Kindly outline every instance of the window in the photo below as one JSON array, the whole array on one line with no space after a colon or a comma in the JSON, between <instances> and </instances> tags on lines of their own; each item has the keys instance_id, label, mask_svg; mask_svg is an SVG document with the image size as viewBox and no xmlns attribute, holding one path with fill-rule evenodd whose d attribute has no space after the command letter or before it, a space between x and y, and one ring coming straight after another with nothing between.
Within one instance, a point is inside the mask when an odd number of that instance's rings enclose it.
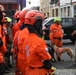
<instances>
[{"instance_id":1,"label":"window","mask_svg":"<svg viewBox=\"0 0 76 75\"><path fill-rule=\"evenodd\" d=\"M50 0L50 3L53 4L58 2L58 0Z\"/></svg>"},{"instance_id":2,"label":"window","mask_svg":"<svg viewBox=\"0 0 76 75\"><path fill-rule=\"evenodd\" d=\"M52 17L54 17L54 9L52 9Z\"/></svg>"},{"instance_id":3,"label":"window","mask_svg":"<svg viewBox=\"0 0 76 75\"><path fill-rule=\"evenodd\" d=\"M58 17L58 9L56 9L56 17Z\"/></svg>"},{"instance_id":4,"label":"window","mask_svg":"<svg viewBox=\"0 0 76 75\"><path fill-rule=\"evenodd\" d=\"M70 19L66 18L68 19L62 19L62 26L64 27L68 26L72 26L73 19L72 21L71 17Z\"/></svg>"},{"instance_id":5,"label":"window","mask_svg":"<svg viewBox=\"0 0 76 75\"><path fill-rule=\"evenodd\" d=\"M67 9L68 7L68 16L70 16L70 7L68 5Z\"/></svg>"}]
</instances>

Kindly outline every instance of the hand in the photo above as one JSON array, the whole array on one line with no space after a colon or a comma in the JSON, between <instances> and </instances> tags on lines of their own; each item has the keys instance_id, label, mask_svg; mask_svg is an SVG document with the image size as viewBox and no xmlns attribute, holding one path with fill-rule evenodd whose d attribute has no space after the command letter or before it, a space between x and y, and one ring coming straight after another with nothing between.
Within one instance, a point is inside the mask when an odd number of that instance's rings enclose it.
<instances>
[{"instance_id":1,"label":"hand","mask_svg":"<svg viewBox=\"0 0 76 75\"><path fill-rule=\"evenodd\" d=\"M75 31L71 34L72 36L76 35L76 30L74 30Z\"/></svg>"},{"instance_id":2,"label":"hand","mask_svg":"<svg viewBox=\"0 0 76 75\"><path fill-rule=\"evenodd\" d=\"M55 73L56 69L56 68L52 66L50 70L48 70L48 74L51 75Z\"/></svg>"}]
</instances>

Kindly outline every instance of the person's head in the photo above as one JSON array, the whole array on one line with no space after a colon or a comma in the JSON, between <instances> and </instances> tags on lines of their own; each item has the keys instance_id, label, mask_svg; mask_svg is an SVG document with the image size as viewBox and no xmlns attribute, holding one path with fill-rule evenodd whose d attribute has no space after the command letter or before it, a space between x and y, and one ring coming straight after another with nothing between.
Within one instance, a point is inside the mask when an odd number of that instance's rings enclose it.
<instances>
[{"instance_id":1,"label":"person's head","mask_svg":"<svg viewBox=\"0 0 76 75\"><path fill-rule=\"evenodd\" d=\"M0 7L0 12L4 12L4 8L1 4Z\"/></svg>"},{"instance_id":2,"label":"person's head","mask_svg":"<svg viewBox=\"0 0 76 75\"><path fill-rule=\"evenodd\" d=\"M44 15L40 12L36 10L30 10L32 11L28 11L26 14L25 19L25 24L26 24L28 29L30 33L35 33L41 36L42 34L42 23L44 19Z\"/></svg>"},{"instance_id":3,"label":"person's head","mask_svg":"<svg viewBox=\"0 0 76 75\"><path fill-rule=\"evenodd\" d=\"M4 13L4 8L1 4L0 6L0 24L1 24L4 18L3 11Z\"/></svg>"},{"instance_id":4,"label":"person's head","mask_svg":"<svg viewBox=\"0 0 76 75\"><path fill-rule=\"evenodd\" d=\"M23 8L19 15L20 16L20 20L23 24L25 20L25 16L28 11L30 11L30 9L24 8Z\"/></svg>"},{"instance_id":5,"label":"person's head","mask_svg":"<svg viewBox=\"0 0 76 75\"><path fill-rule=\"evenodd\" d=\"M19 17L20 11L16 11L13 17L18 21L19 21L20 17L20 15Z\"/></svg>"},{"instance_id":6,"label":"person's head","mask_svg":"<svg viewBox=\"0 0 76 75\"><path fill-rule=\"evenodd\" d=\"M5 22L8 27L9 25L12 21L11 18L7 17L6 18L6 22Z\"/></svg>"},{"instance_id":7,"label":"person's head","mask_svg":"<svg viewBox=\"0 0 76 75\"><path fill-rule=\"evenodd\" d=\"M6 22L6 13L2 12L0 12L0 24L2 24Z\"/></svg>"},{"instance_id":8,"label":"person's head","mask_svg":"<svg viewBox=\"0 0 76 75\"><path fill-rule=\"evenodd\" d=\"M60 17L56 17L55 19L54 17L54 21L58 26L60 24L61 20L61 18Z\"/></svg>"}]
</instances>

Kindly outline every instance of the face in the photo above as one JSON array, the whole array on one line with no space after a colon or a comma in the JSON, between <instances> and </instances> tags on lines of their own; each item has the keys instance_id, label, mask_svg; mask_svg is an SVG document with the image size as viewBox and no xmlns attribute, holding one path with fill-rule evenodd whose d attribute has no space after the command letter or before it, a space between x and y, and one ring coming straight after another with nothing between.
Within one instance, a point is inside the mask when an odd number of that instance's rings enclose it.
<instances>
[{"instance_id":1,"label":"face","mask_svg":"<svg viewBox=\"0 0 76 75\"><path fill-rule=\"evenodd\" d=\"M56 24L59 25L61 23L58 21L56 21Z\"/></svg>"}]
</instances>

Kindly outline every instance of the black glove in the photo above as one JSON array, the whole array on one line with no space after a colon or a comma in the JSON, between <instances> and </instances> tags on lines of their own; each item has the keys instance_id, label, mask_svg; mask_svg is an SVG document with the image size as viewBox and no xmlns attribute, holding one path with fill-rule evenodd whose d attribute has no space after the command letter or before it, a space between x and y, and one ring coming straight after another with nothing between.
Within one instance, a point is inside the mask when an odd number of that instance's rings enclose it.
<instances>
[{"instance_id":1,"label":"black glove","mask_svg":"<svg viewBox=\"0 0 76 75\"><path fill-rule=\"evenodd\" d=\"M52 65L52 60L46 60L42 63L44 63L44 68L49 69L47 70L51 69Z\"/></svg>"},{"instance_id":2,"label":"black glove","mask_svg":"<svg viewBox=\"0 0 76 75\"><path fill-rule=\"evenodd\" d=\"M53 47L48 47L49 53L52 57L53 59L54 57L54 51Z\"/></svg>"}]
</instances>

